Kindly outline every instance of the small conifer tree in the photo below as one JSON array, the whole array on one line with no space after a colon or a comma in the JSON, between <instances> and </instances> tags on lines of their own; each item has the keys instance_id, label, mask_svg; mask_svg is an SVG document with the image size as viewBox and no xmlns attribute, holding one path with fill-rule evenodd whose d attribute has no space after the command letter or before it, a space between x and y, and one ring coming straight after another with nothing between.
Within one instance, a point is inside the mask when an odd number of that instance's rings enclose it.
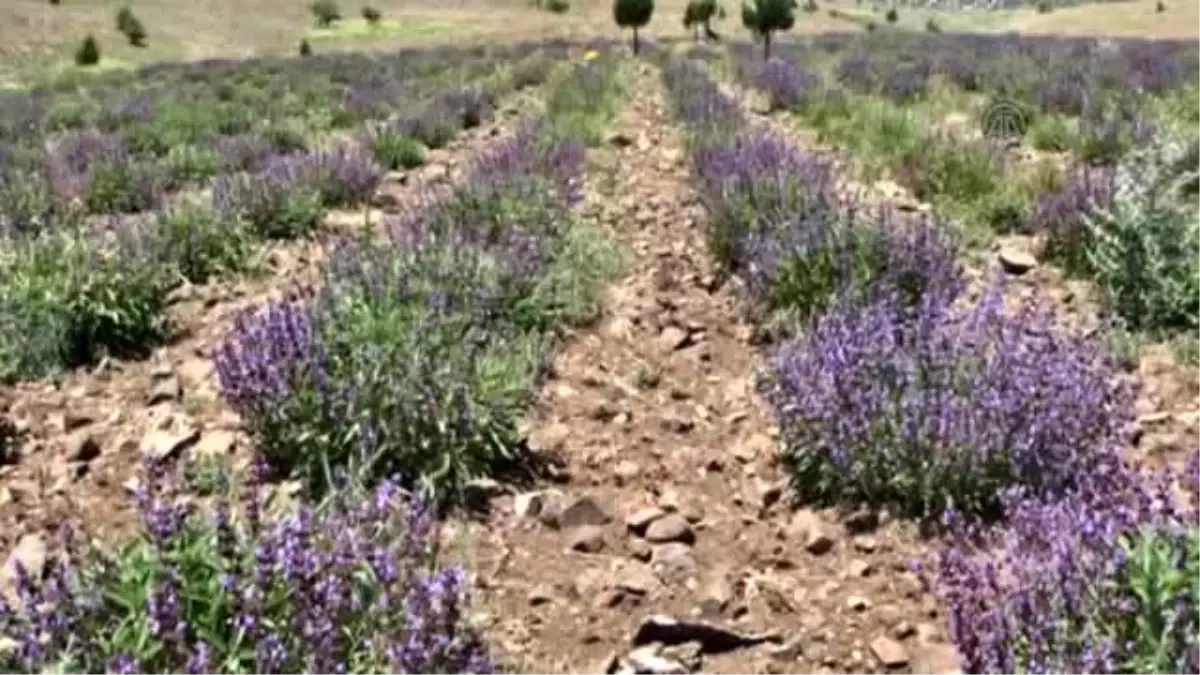
<instances>
[{"instance_id":1,"label":"small conifer tree","mask_svg":"<svg viewBox=\"0 0 1200 675\"><path fill-rule=\"evenodd\" d=\"M762 41L764 50L764 61L770 58L771 41L773 32L790 30L794 26L797 4L796 0L751 0L744 3L742 9L742 19L743 25Z\"/></svg>"},{"instance_id":2,"label":"small conifer tree","mask_svg":"<svg viewBox=\"0 0 1200 675\"><path fill-rule=\"evenodd\" d=\"M634 54L640 53L639 29L648 24L652 16L654 8L653 0L614 0L613 10L615 22L622 28L632 28L632 42Z\"/></svg>"},{"instance_id":3,"label":"small conifer tree","mask_svg":"<svg viewBox=\"0 0 1200 675\"><path fill-rule=\"evenodd\" d=\"M299 44L298 53L300 57L307 57L312 55L312 49L311 45L307 39L302 39Z\"/></svg>"},{"instance_id":4,"label":"small conifer tree","mask_svg":"<svg viewBox=\"0 0 1200 675\"><path fill-rule=\"evenodd\" d=\"M77 49L74 55L74 60L77 65L82 66L91 66L97 64L100 59L100 52L97 41L90 33L84 39Z\"/></svg>"}]
</instances>

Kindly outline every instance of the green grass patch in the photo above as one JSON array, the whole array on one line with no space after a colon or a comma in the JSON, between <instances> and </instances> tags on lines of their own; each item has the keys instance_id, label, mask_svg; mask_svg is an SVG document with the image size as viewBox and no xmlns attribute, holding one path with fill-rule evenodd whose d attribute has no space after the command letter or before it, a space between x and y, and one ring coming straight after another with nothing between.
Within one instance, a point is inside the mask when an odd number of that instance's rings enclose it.
<instances>
[{"instance_id":1,"label":"green grass patch","mask_svg":"<svg viewBox=\"0 0 1200 675\"><path fill-rule=\"evenodd\" d=\"M461 32L462 26L456 22L441 20L417 19L385 19L373 24L361 19L349 19L340 21L327 28L315 27L309 28L305 33L305 38L311 41L349 41L365 39L417 37L424 38Z\"/></svg>"}]
</instances>

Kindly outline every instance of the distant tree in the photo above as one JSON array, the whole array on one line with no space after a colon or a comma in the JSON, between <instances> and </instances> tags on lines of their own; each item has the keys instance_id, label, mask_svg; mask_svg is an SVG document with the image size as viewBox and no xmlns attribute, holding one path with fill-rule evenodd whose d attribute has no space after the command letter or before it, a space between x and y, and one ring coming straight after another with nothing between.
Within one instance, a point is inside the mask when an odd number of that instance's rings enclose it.
<instances>
[{"instance_id":1,"label":"distant tree","mask_svg":"<svg viewBox=\"0 0 1200 675\"><path fill-rule=\"evenodd\" d=\"M926 24L926 28L927 32L934 33L940 33L941 31L940 24L932 17L927 20Z\"/></svg>"},{"instance_id":2,"label":"distant tree","mask_svg":"<svg viewBox=\"0 0 1200 675\"><path fill-rule=\"evenodd\" d=\"M318 27L325 28L329 27L342 18L339 8L335 0L315 0L309 7L310 11L316 19Z\"/></svg>"},{"instance_id":3,"label":"distant tree","mask_svg":"<svg viewBox=\"0 0 1200 675\"><path fill-rule=\"evenodd\" d=\"M654 0L614 0L613 8L614 20L620 28L632 28L632 39L633 50L636 55L640 50L639 34L638 30L648 24L652 16L654 8Z\"/></svg>"},{"instance_id":4,"label":"distant tree","mask_svg":"<svg viewBox=\"0 0 1200 675\"><path fill-rule=\"evenodd\" d=\"M803 6L803 10L807 13L815 13L819 11L819 8L815 0L807 0Z\"/></svg>"},{"instance_id":5,"label":"distant tree","mask_svg":"<svg viewBox=\"0 0 1200 675\"><path fill-rule=\"evenodd\" d=\"M89 66L96 65L100 59L100 51L97 42L92 34L88 34L76 50L74 56L75 63L80 66Z\"/></svg>"},{"instance_id":6,"label":"distant tree","mask_svg":"<svg viewBox=\"0 0 1200 675\"><path fill-rule=\"evenodd\" d=\"M1156 13L1164 13L1166 9L1166 6L1163 0L1158 0L1155 9Z\"/></svg>"},{"instance_id":7,"label":"distant tree","mask_svg":"<svg viewBox=\"0 0 1200 675\"><path fill-rule=\"evenodd\" d=\"M694 41L699 42L701 27L707 40L719 40L719 37L711 27L711 23L714 18L721 18L723 13L721 8L717 5L716 0L689 0L685 10L683 21L684 27L693 31Z\"/></svg>"},{"instance_id":8,"label":"distant tree","mask_svg":"<svg viewBox=\"0 0 1200 675\"><path fill-rule=\"evenodd\" d=\"M370 5L362 7L361 14L362 18L369 24L376 25L381 21L382 17L380 10Z\"/></svg>"},{"instance_id":9,"label":"distant tree","mask_svg":"<svg viewBox=\"0 0 1200 675\"><path fill-rule=\"evenodd\" d=\"M147 34L146 30L141 21L134 17L132 17L124 33L130 45L137 47L144 47L146 43Z\"/></svg>"},{"instance_id":10,"label":"distant tree","mask_svg":"<svg viewBox=\"0 0 1200 675\"><path fill-rule=\"evenodd\" d=\"M312 49L311 45L307 39L302 39L299 44L298 49L298 53L300 57L308 57L312 55Z\"/></svg>"},{"instance_id":11,"label":"distant tree","mask_svg":"<svg viewBox=\"0 0 1200 675\"><path fill-rule=\"evenodd\" d=\"M885 20L889 23L895 24L898 20L898 11L893 7L889 8L885 14Z\"/></svg>"},{"instance_id":12,"label":"distant tree","mask_svg":"<svg viewBox=\"0 0 1200 675\"><path fill-rule=\"evenodd\" d=\"M557 14L563 14L569 11L570 7L570 3L569 0L547 0L546 5L546 9L551 12Z\"/></svg>"},{"instance_id":13,"label":"distant tree","mask_svg":"<svg viewBox=\"0 0 1200 675\"><path fill-rule=\"evenodd\" d=\"M742 5L742 24L753 33L757 38L762 40L764 51L764 60L769 60L773 32L792 30L795 20L796 0L750 0Z\"/></svg>"},{"instance_id":14,"label":"distant tree","mask_svg":"<svg viewBox=\"0 0 1200 675\"><path fill-rule=\"evenodd\" d=\"M1050 13L1053 9L1053 4L1048 0L1039 0L1036 6L1037 12L1043 14Z\"/></svg>"},{"instance_id":15,"label":"distant tree","mask_svg":"<svg viewBox=\"0 0 1200 675\"><path fill-rule=\"evenodd\" d=\"M48 3L53 6L57 6L60 5L60 0L48 0Z\"/></svg>"}]
</instances>

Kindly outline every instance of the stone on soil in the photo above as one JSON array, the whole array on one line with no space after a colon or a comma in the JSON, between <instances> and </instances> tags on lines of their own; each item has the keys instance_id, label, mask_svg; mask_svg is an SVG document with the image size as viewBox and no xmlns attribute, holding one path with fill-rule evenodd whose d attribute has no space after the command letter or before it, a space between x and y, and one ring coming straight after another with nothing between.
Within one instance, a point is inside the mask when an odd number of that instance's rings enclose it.
<instances>
[{"instance_id":1,"label":"stone on soil","mask_svg":"<svg viewBox=\"0 0 1200 675\"><path fill-rule=\"evenodd\" d=\"M645 532L645 539L654 543L664 543L677 542L689 544L695 541L695 536L686 517L678 513L670 513L650 523Z\"/></svg>"},{"instance_id":2,"label":"stone on soil","mask_svg":"<svg viewBox=\"0 0 1200 675\"><path fill-rule=\"evenodd\" d=\"M589 553L596 553L604 548L604 534L602 528L592 525L582 525L566 530L566 537L568 548L574 551Z\"/></svg>"},{"instance_id":3,"label":"stone on soil","mask_svg":"<svg viewBox=\"0 0 1200 675\"><path fill-rule=\"evenodd\" d=\"M870 643L870 649L873 655L885 666L889 668L899 668L909 664L909 654L902 644L886 636L879 636Z\"/></svg>"}]
</instances>

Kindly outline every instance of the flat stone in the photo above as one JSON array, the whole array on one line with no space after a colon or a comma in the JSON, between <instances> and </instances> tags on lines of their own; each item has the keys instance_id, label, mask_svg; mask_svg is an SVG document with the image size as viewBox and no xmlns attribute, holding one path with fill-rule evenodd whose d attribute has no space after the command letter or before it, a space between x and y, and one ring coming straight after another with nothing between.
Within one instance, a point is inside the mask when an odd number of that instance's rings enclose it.
<instances>
[{"instance_id":1,"label":"flat stone","mask_svg":"<svg viewBox=\"0 0 1200 675\"><path fill-rule=\"evenodd\" d=\"M637 562L630 562L614 574L614 586L619 589L637 595L648 595L659 586L659 581L647 564Z\"/></svg>"},{"instance_id":2,"label":"flat stone","mask_svg":"<svg viewBox=\"0 0 1200 675\"><path fill-rule=\"evenodd\" d=\"M588 553L596 553L604 548L604 534L601 527L589 525L584 525L568 529L566 533L567 547L574 551Z\"/></svg>"},{"instance_id":3,"label":"flat stone","mask_svg":"<svg viewBox=\"0 0 1200 675\"><path fill-rule=\"evenodd\" d=\"M194 427L185 427L177 430L169 430L157 429L149 431L142 439L140 445L141 452L150 455L156 459L164 459L175 456L179 453L195 445L201 439L201 433L199 429Z\"/></svg>"},{"instance_id":4,"label":"flat stone","mask_svg":"<svg viewBox=\"0 0 1200 675\"><path fill-rule=\"evenodd\" d=\"M582 526L600 526L611 522L612 518L607 508L600 503L596 498L586 495L576 497L565 502L562 510L558 515L558 525L564 529Z\"/></svg>"},{"instance_id":5,"label":"flat stone","mask_svg":"<svg viewBox=\"0 0 1200 675\"><path fill-rule=\"evenodd\" d=\"M814 555L822 555L829 552L834 547L835 541L829 533L829 529L816 512L808 509L801 509L794 513L788 527L789 537L801 543L808 552Z\"/></svg>"},{"instance_id":6,"label":"flat stone","mask_svg":"<svg viewBox=\"0 0 1200 675\"><path fill-rule=\"evenodd\" d=\"M646 540L656 543L665 543L676 542L690 544L694 542L695 535L686 517L678 513L671 513L651 522L644 532Z\"/></svg>"},{"instance_id":7,"label":"flat stone","mask_svg":"<svg viewBox=\"0 0 1200 675\"><path fill-rule=\"evenodd\" d=\"M898 668L908 665L910 658L906 648L900 643L886 636L878 636L870 644L870 650L875 657L883 665L888 668Z\"/></svg>"},{"instance_id":8,"label":"flat stone","mask_svg":"<svg viewBox=\"0 0 1200 675\"><path fill-rule=\"evenodd\" d=\"M1005 247L998 253L998 260L1005 271L1014 275L1022 275L1034 269L1038 266L1038 261L1034 256L1026 251L1012 247Z\"/></svg>"},{"instance_id":9,"label":"flat stone","mask_svg":"<svg viewBox=\"0 0 1200 675\"><path fill-rule=\"evenodd\" d=\"M665 511L657 507L646 507L637 510L627 516L625 522L627 527L630 531L640 535L644 533L650 524L666 515Z\"/></svg>"}]
</instances>

